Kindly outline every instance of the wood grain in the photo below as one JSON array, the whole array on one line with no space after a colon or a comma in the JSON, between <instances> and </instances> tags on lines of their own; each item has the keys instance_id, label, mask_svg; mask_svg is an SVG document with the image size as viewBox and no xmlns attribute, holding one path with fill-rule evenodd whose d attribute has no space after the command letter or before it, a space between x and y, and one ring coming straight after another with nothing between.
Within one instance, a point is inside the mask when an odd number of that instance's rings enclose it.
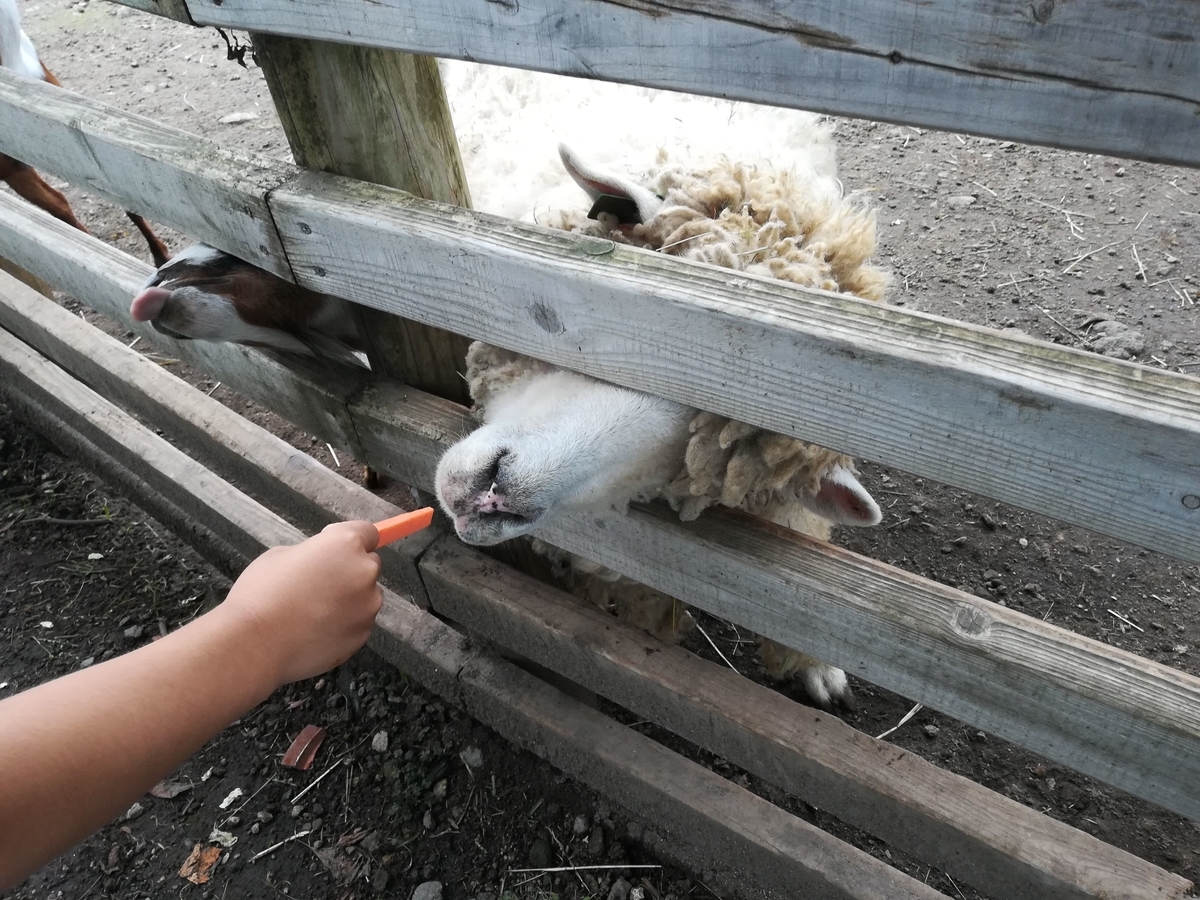
<instances>
[{"instance_id":1,"label":"wood grain","mask_svg":"<svg viewBox=\"0 0 1200 900\"><path fill-rule=\"evenodd\" d=\"M726 270L414 199L367 184L311 174L271 194L271 207L299 283L400 315L452 327L464 333L613 382L891 465L1189 560L1200 560L1200 513L1188 499L1200 493L1200 379L1167 373L1011 334Z\"/></svg>"},{"instance_id":2,"label":"wood grain","mask_svg":"<svg viewBox=\"0 0 1200 900\"><path fill-rule=\"evenodd\" d=\"M656 823L655 827L699 870L736 871L738 880L767 897L875 898L879 900L934 899L943 895L889 867L571 698L511 664L485 655L430 615L387 600L371 645L401 669L412 673L424 683L442 685L446 695L457 696L468 713L519 746L537 753L559 768Z\"/></svg>"},{"instance_id":3,"label":"wood grain","mask_svg":"<svg viewBox=\"0 0 1200 900\"><path fill-rule=\"evenodd\" d=\"M518 3L489 0L320 0L299 4L285 0L190 0L188 7L197 22L451 57L705 94L1191 166L1200 164L1194 125L1200 105L1200 23L1191 0L1134 0L1122 3L1055 3L1051 0L906 0L855 4L736 2L729 0L522 0Z\"/></svg>"},{"instance_id":4,"label":"wood grain","mask_svg":"<svg viewBox=\"0 0 1200 900\"><path fill-rule=\"evenodd\" d=\"M65 179L130 210L165 223L290 280L290 272L264 200L267 193L296 171L293 167L222 147L197 137L48 84L22 78L0 68L0 151Z\"/></svg>"}]
</instances>

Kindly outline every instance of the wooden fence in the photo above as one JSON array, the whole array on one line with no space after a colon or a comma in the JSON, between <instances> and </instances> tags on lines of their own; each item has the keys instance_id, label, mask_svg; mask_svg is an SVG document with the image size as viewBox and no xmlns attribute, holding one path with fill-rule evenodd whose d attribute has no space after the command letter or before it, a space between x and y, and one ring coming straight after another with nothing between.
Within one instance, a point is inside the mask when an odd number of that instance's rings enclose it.
<instances>
[{"instance_id":1,"label":"wooden fence","mask_svg":"<svg viewBox=\"0 0 1200 900\"><path fill-rule=\"evenodd\" d=\"M1200 549L1200 381L951 321L629 250L604 241L526 226L363 181L231 152L210 142L0 70L0 150L304 285L353 300L364 308L473 336L612 381L858 454L1195 562ZM391 594L374 643L389 657L514 740L681 829L698 852L732 854L763 888L850 897L929 896L923 886L476 650L422 607L474 629L995 896L1172 897L1186 894L1188 882L676 649L646 656L646 639L448 537L430 533L387 555ZM1091 5L949 3L873 5L854 18L835 5L691 3L668 7L610 0L365 3L360 0L151 0L128 4L197 23L255 29L278 104L310 89L297 73L354 69L358 51L318 41L371 45L409 73L428 63L390 50L417 51L672 87L932 126L1199 165L1200 28L1183 0L1129 12ZM882 564L739 515L711 513L688 525L652 504L618 514L564 518L538 534L649 585L1180 813L1200 819L1200 680ZM300 532L112 407L117 400L305 528L344 516L383 517L387 506L0 275L1 390L63 440L85 448L157 513L229 565L247 548L294 540ZM391 378L224 345L174 341L128 319L128 300L148 274L146 265L0 194L0 254L360 459L428 491L439 454L468 426L444 367L458 338L406 331L407 365L383 367ZM465 203L451 160L429 177L365 158L322 158L305 135L335 115L317 104L314 122L283 115L298 161ZM433 131L416 101L398 127Z\"/></svg>"}]
</instances>

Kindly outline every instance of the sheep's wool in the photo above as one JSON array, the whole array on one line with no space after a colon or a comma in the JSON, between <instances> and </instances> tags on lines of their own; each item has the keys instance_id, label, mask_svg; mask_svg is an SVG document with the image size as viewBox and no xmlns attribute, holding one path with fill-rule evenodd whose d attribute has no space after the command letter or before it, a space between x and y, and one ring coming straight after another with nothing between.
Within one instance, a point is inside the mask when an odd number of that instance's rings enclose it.
<instances>
[{"instance_id":1,"label":"sheep's wool","mask_svg":"<svg viewBox=\"0 0 1200 900\"><path fill-rule=\"evenodd\" d=\"M640 225L622 227L609 215L591 221L578 209L553 213L549 225L750 273L872 300L881 300L887 284L887 274L868 262L876 246L874 213L832 191L824 179L803 177L762 164L749 166L722 159L706 168L688 168L670 163L662 150L643 183L666 200L655 217ZM683 468L661 493L685 520L696 518L704 508L718 503L762 515L792 501L799 493L816 494L821 476L837 464L852 469L852 461L839 453L703 411L693 421ZM496 388L528 375L553 369L550 365L476 343L468 359L468 379L474 400L482 409Z\"/></svg>"}]
</instances>

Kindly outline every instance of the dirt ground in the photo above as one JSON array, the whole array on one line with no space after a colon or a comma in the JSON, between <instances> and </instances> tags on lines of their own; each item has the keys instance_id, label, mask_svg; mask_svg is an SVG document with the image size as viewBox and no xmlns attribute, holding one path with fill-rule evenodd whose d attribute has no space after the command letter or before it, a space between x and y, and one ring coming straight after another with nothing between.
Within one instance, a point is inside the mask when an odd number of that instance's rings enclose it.
<instances>
[{"instance_id":1,"label":"dirt ground","mask_svg":"<svg viewBox=\"0 0 1200 900\"><path fill-rule=\"evenodd\" d=\"M411 896L421 882L442 881L447 898L598 896L622 900L631 882L653 898L726 896L734 886L705 871L635 870L606 870L595 884L583 873L534 878L513 869L592 862L657 864L661 848L628 811L615 808L364 654L343 674L289 687L219 737L173 777L190 789L171 799L148 797L127 821L117 822L14 892L13 897L275 897ZM837 128L841 175L848 191L868 191L879 212L880 260L896 273L891 302L1190 374L1200 371L1200 172L876 123L844 121ZM0 696L145 642L219 599L228 583L145 515L44 443L0 407ZM844 546L1192 674L1200 674L1200 568L868 462L862 479L886 512L881 527L838 535ZM247 150L287 159L287 147L259 72L229 62L220 36L98 2L47 1L23 5L26 29L64 85L135 112ZM1200 879L1200 827L924 708L887 740L1192 880ZM697 752L694 756L957 898L976 893ZM346 456L245 403L203 375L171 368L352 478L357 468ZM100 236L147 260L145 246L117 209L69 188L77 214ZM913 703L858 682L858 708L842 717L870 735L893 727ZM194 887L176 874L188 855L217 826L238 838L207 885ZM279 754L309 721L330 729L313 771L302 775L278 766ZM730 627L705 618L705 629L750 677L762 678ZM250 857L305 829L310 832L251 865ZM293 796L328 768L330 775L296 803ZM223 812L216 807L236 787L246 793ZM387 732L388 750L371 749L379 732ZM189 241L163 228L174 250ZM53 524L46 517L106 524ZM680 742L640 725L674 747ZM712 659L706 644L688 647Z\"/></svg>"}]
</instances>

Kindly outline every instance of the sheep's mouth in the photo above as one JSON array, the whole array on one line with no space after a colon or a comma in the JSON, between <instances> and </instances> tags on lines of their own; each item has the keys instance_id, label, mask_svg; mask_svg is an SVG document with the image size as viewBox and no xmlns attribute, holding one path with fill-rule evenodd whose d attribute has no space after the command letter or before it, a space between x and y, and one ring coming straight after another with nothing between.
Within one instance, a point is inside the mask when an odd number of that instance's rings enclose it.
<instances>
[{"instance_id":1,"label":"sheep's mouth","mask_svg":"<svg viewBox=\"0 0 1200 900\"><path fill-rule=\"evenodd\" d=\"M477 513L480 519L490 524L522 526L530 524L535 521L537 517L532 517L513 512L496 510L498 511L481 511Z\"/></svg>"}]
</instances>

